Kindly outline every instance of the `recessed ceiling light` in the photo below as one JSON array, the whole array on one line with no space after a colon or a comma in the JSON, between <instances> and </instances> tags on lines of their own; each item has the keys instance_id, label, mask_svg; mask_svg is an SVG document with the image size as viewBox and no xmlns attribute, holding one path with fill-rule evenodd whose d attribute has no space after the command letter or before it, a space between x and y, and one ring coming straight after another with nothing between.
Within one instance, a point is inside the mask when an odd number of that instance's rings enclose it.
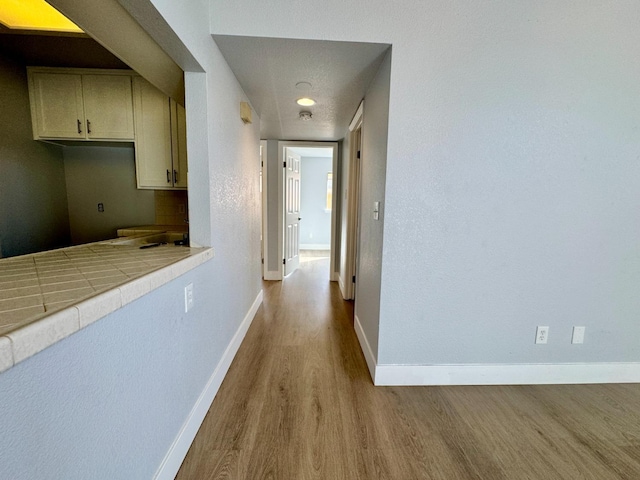
<instances>
[{"instance_id":1,"label":"recessed ceiling light","mask_svg":"<svg viewBox=\"0 0 640 480\"><path fill-rule=\"evenodd\" d=\"M311 106L315 104L316 103L315 100L312 99L307 97L304 97L297 100L297 104L303 106Z\"/></svg>"},{"instance_id":2,"label":"recessed ceiling light","mask_svg":"<svg viewBox=\"0 0 640 480\"><path fill-rule=\"evenodd\" d=\"M4 2L0 11L0 23L11 29L26 30L37 30L82 33L81 29L51 6L43 0L22 0L18 2L14 1Z\"/></svg>"},{"instance_id":3,"label":"recessed ceiling light","mask_svg":"<svg viewBox=\"0 0 640 480\"><path fill-rule=\"evenodd\" d=\"M312 118L312 113L308 111L301 111L299 114L299 116L300 120L305 121L310 121Z\"/></svg>"},{"instance_id":4,"label":"recessed ceiling light","mask_svg":"<svg viewBox=\"0 0 640 480\"><path fill-rule=\"evenodd\" d=\"M296 88L300 90L307 90L311 88L312 86L309 82L303 81L296 83Z\"/></svg>"}]
</instances>

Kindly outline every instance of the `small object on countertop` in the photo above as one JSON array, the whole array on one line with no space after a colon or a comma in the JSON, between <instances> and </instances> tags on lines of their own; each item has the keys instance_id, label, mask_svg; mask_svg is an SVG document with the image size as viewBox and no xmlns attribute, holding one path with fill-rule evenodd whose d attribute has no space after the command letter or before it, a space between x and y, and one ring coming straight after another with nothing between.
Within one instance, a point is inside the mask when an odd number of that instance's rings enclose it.
<instances>
[{"instance_id":1,"label":"small object on countertop","mask_svg":"<svg viewBox=\"0 0 640 480\"><path fill-rule=\"evenodd\" d=\"M166 245L166 242L160 242L156 243L152 243L143 245L138 248L142 249L146 249L156 247L163 245Z\"/></svg>"}]
</instances>

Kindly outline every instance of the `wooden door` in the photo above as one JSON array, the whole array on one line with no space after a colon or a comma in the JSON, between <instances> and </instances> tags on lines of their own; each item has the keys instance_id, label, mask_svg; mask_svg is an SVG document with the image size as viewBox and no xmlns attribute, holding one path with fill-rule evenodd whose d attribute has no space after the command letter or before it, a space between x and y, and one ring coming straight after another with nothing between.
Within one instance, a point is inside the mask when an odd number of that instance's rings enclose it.
<instances>
[{"instance_id":1,"label":"wooden door","mask_svg":"<svg viewBox=\"0 0 640 480\"><path fill-rule=\"evenodd\" d=\"M81 76L76 74L42 73L33 73L30 77L33 96L31 100L32 115L35 117L34 138L69 139L85 139L85 120L83 108L82 87Z\"/></svg>"},{"instance_id":2,"label":"wooden door","mask_svg":"<svg viewBox=\"0 0 640 480\"><path fill-rule=\"evenodd\" d=\"M297 269L299 265L299 245L300 239L299 235L300 209L300 175L301 157L285 148L285 221L284 244L284 256L285 260L284 271L284 275L287 276Z\"/></svg>"},{"instance_id":3,"label":"wooden door","mask_svg":"<svg viewBox=\"0 0 640 480\"><path fill-rule=\"evenodd\" d=\"M97 140L101 139L108 140L134 140L134 125L131 82L131 77L127 75L83 75L82 79L86 124L87 138Z\"/></svg>"}]
</instances>

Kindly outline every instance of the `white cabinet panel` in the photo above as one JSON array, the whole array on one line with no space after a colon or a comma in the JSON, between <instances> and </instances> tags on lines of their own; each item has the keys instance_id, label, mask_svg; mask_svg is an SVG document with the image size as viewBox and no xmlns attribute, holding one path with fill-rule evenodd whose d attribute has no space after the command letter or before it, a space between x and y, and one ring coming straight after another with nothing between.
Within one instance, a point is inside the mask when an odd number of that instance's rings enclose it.
<instances>
[{"instance_id":1,"label":"white cabinet panel","mask_svg":"<svg viewBox=\"0 0 640 480\"><path fill-rule=\"evenodd\" d=\"M81 139L85 137L85 121L83 107L81 76L72 74L44 73L34 73L30 78L30 85L32 93L31 107L34 138L64 138Z\"/></svg>"},{"instance_id":2,"label":"white cabinet panel","mask_svg":"<svg viewBox=\"0 0 640 480\"><path fill-rule=\"evenodd\" d=\"M111 139L134 140L134 128L132 98L131 77L119 75L82 75L83 92L87 132L87 138L96 139Z\"/></svg>"},{"instance_id":3,"label":"white cabinet panel","mask_svg":"<svg viewBox=\"0 0 640 480\"><path fill-rule=\"evenodd\" d=\"M133 79L134 95L136 170L138 188L163 189L185 189L187 185L186 130L186 125L184 108L173 101L140 76Z\"/></svg>"},{"instance_id":4,"label":"white cabinet panel","mask_svg":"<svg viewBox=\"0 0 640 480\"><path fill-rule=\"evenodd\" d=\"M187 188L187 158L186 135L186 121L185 108L171 99L172 138L172 150L174 174L174 187Z\"/></svg>"},{"instance_id":5,"label":"white cabinet panel","mask_svg":"<svg viewBox=\"0 0 640 480\"><path fill-rule=\"evenodd\" d=\"M28 67L28 74L34 139L44 140L117 141L134 141L134 131L131 74L113 70L77 69L61 69L41 67Z\"/></svg>"},{"instance_id":6,"label":"white cabinet panel","mask_svg":"<svg viewBox=\"0 0 640 480\"><path fill-rule=\"evenodd\" d=\"M173 186L171 132L171 119L168 98L147 81L140 77L133 79L134 94L135 124L136 137L135 144L136 170L138 188L169 188Z\"/></svg>"}]
</instances>

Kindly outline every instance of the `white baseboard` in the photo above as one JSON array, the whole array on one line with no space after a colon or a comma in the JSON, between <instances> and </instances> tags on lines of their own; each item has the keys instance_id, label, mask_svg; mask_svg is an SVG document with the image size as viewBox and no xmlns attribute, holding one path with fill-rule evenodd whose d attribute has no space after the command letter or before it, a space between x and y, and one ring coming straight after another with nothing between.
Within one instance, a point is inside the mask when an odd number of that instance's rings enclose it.
<instances>
[{"instance_id":1,"label":"white baseboard","mask_svg":"<svg viewBox=\"0 0 640 480\"><path fill-rule=\"evenodd\" d=\"M340 276L339 277L339 272L331 272L330 277L330 281L334 281L334 282L339 280Z\"/></svg>"},{"instance_id":2,"label":"white baseboard","mask_svg":"<svg viewBox=\"0 0 640 480\"><path fill-rule=\"evenodd\" d=\"M365 334L357 315L354 315L354 328L367 364L371 377L376 385L375 379L376 371L376 365L377 361L368 341Z\"/></svg>"},{"instance_id":3,"label":"white baseboard","mask_svg":"<svg viewBox=\"0 0 640 480\"><path fill-rule=\"evenodd\" d=\"M201 394L193 407L181 429L163 460L154 477L155 480L173 480L177 473L207 413L236 354L257 311L263 300L263 291L261 290L249 310L228 346Z\"/></svg>"},{"instance_id":4,"label":"white baseboard","mask_svg":"<svg viewBox=\"0 0 640 480\"><path fill-rule=\"evenodd\" d=\"M300 244L299 246L300 250L330 250L331 247L330 244Z\"/></svg>"},{"instance_id":5,"label":"white baseboard","mask_svg":"<svg viewBox=\"0 0 640 480\"><path fill-rule=\"evenodd\" d=\"M264 274L264 280L272 281L275 280L282 280L282 275L280 271L265 271Z\"/></svg>"},{"instance_id":6,"label":"white baseboard","mask_svg":"<svg viewBox=\"0 0 640 480\"><path fill-rule=\"evenodd\" d=\"M515 385L538 384L583 384L606 383L640 383L640 363L582 363L578 364L479 364L457 365L375 365L372 375L375 386L424 386L447 385ZM355 328L359 339L361 334Z\"/></svg>"}]
</instances>

